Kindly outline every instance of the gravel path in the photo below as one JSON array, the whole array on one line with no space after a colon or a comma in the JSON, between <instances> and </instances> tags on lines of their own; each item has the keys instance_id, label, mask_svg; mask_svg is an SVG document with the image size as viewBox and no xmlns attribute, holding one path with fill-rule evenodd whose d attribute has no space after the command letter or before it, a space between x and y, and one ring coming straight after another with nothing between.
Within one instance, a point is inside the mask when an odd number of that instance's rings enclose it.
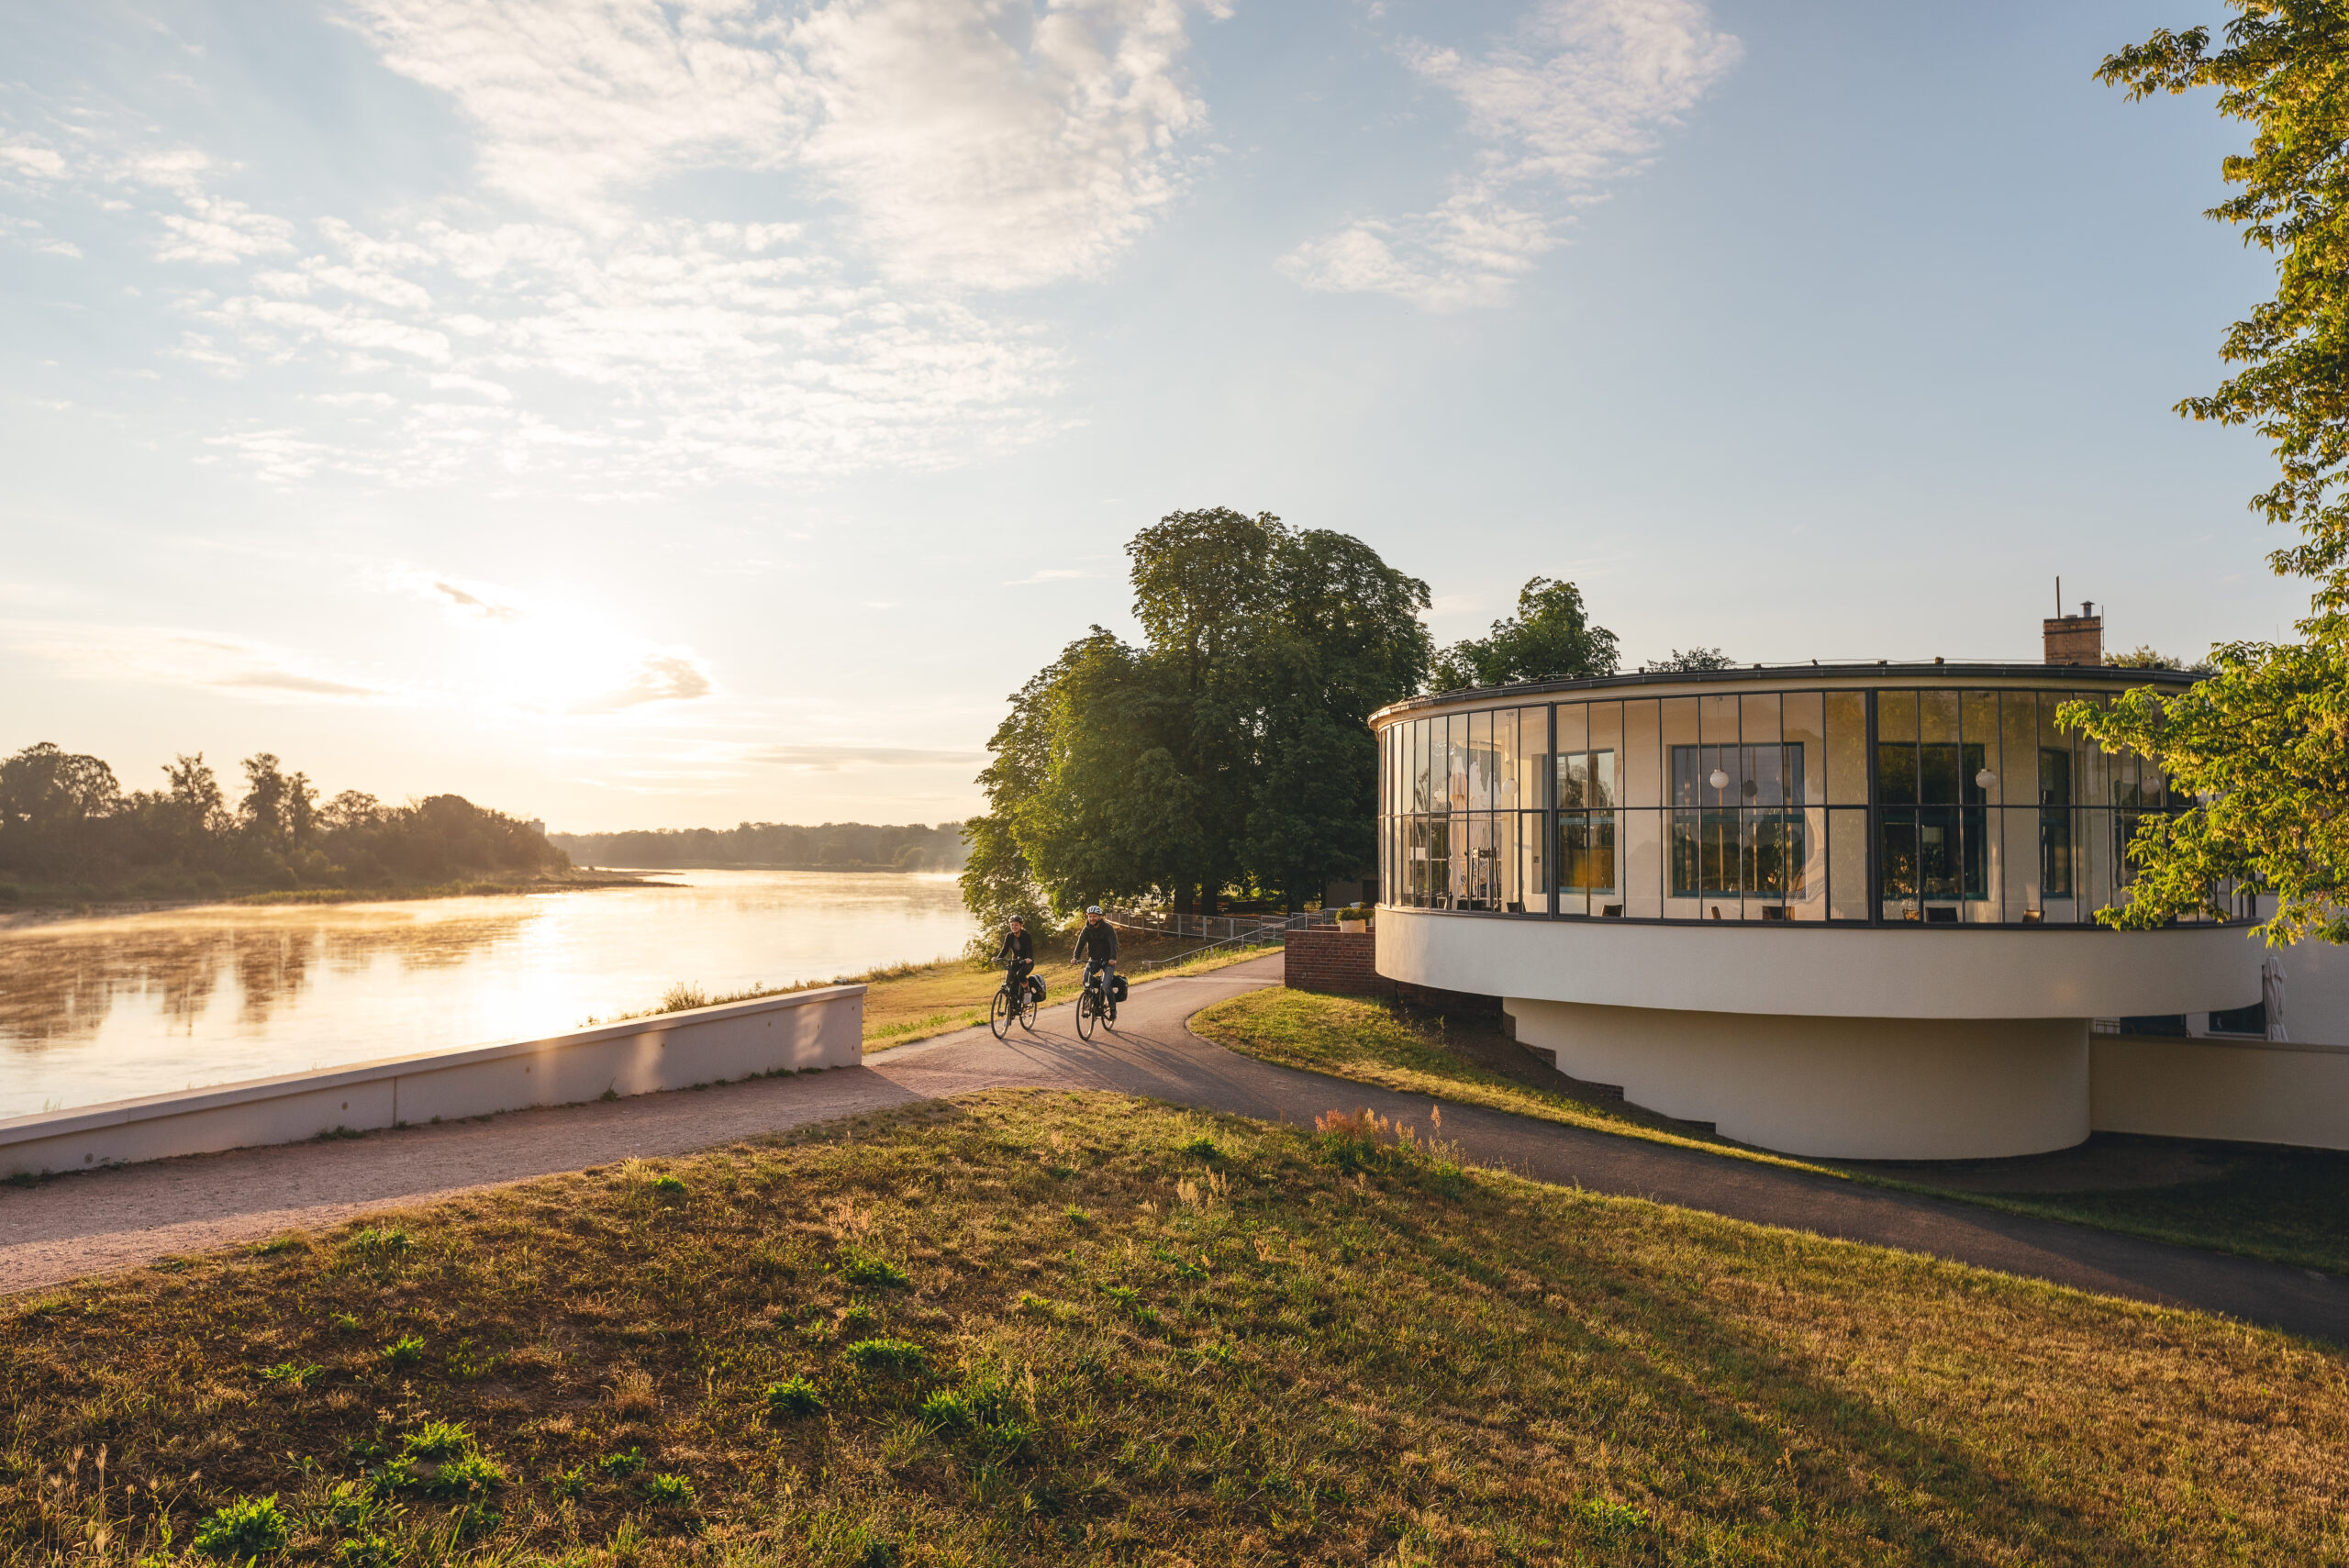
<instances>
[{"instance_id":1,"label":"gravel path","mask_svg":"<svg viewBox=\"0 0 2349 1568\"><path fill-rule=\"evenodd\" d=\"M1279 955L1203 975L1160 980L1134 987L1116 1036L1079 1041L1066 1004L1045 1011L1035 1032L996 1042L984 1028L896 1049L852 1069L373 1134L361 1140L268 1148L137 1165L0 1192L0 1293L23 1292L189 1252L620 1159L675 1154L819 1120L940 1096L1008 1086L1111 1089L1267 1119L1302 1122L1334 1106L1370 1106L1425 1126L1429 1102L1239 1057L1189 1032L1186 1020L1204 1006L1279 981ZM1540 1179L1954 1260L2112 1296L2199 1308L2349 1343L2349 1282L2299 1269L2173 1247L2082 1227L2018 1217L1474 1107L1446 1106L1443 1130L1473 1158Z\"/></svg>"}]
</instances>

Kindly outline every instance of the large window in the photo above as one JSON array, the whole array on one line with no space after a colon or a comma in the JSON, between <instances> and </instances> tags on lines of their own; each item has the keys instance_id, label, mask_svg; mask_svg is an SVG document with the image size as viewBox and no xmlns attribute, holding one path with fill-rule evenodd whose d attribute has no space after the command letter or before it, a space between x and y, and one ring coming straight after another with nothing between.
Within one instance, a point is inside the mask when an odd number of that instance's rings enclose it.
<instances>
[{"instance_id":1,"label":"large window","mask_svg":"<svg viewBox=\"0 0 2349 1568\"><path fill-rule=\"evenodd\" d=\"M1555 798L1557 803L1559 887L1586 895L1614 893L1616 886L1616 751L1610 749L1557 753L1555 760Z\"/></svg>"},{"instance_id":2,"label":"large window","mask_svg":"<svg viewBox=\"0 0 2349 1568\"><path fill-rule=\"evenodd\" d=\"M1883 923L2083 923L2126 891L2128 840L2147 814L2181 808L2155 771L2103 753L2055 722L2060 706L2097 693L2030 687L1898 686L1758 691L1724 680L1655 697L1605 685L1550 703L1406 716L1382 728L1382 884L1390 901L1422 907L1509 916Z\"/></svg>"},{"instance_id":3,"label":"large window","mask_svg":"<svg viewBox=\"0 0 2349 1568\"><path fill-rule=\"evenodd\" d=\"M1880 897L1907 918L1924 918L1923 906L1987 899L1987 828L1985 743L1882 741L1877 748Z\"/></svg>"},{"instance_id":4,"label":"large window","mask_svg":"<svg viewBox=\"0 0 2349 1568\"><path fill-rule=\"evenodd\" d=\"M1675 745L1672 753L1672 896L1776 899L1802 896L1807 891L1807 824L1804 811L1804 748L1781 744Z\"/></svg>"}]
</instances>

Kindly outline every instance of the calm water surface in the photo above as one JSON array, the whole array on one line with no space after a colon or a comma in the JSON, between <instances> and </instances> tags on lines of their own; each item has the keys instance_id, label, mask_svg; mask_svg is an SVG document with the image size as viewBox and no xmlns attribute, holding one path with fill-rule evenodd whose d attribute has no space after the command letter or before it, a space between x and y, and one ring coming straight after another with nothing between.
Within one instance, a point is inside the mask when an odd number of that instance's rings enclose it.
<instances>
[{"instance_id":1,"label":"calm water surface","mask_svg":"<svg viewBox=\"0 0 2349 1568\"><path fill-rule=\"evenodd\" d=\"M0 930L0 1118L573 1029L586 1018L645 1010L680 981L713 993L814 979L958 951L974 929L952 875L705 871L653 873L680 886L285 908L217 906Z\"/></svg>"}]
</instances>

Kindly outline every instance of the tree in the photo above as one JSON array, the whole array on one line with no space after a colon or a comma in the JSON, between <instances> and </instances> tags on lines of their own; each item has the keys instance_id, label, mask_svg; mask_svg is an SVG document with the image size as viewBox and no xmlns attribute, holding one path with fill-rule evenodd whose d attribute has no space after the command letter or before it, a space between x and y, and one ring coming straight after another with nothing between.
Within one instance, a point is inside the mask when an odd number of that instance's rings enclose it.
<instances>
[{"instance_id":1,"label":"tree","mask_svg":"<svg viewBox=\"0 0 2349 1568\"><path fill-rule=\"evenodd\" d=\"M1571 583L1534 576L1520 589L1515 616L1494 621L1487 638L1464 639L1444 650L1436 659L1431 683L1438 690L1496 686L1515 683L1611 674L1618 669L1618 642L1614 634L1590 623L1579 590Z\"/></svg>"},{"instance_id":2,"label":"tree","mask_svg":"<svg viewBox=\"0 0 2349 1568\"><path fill-rule=\"evenodd\" d=\"M2102 660L2107 667L2153 670L2209 672L2214 667L2207 658L2189 665L2181 657L2161 653L2147 643L2127 651L2107 651Z\"/></svg>"},{"instance_id":3,"label":"tree","mask_svg":"<svg viewBox=\"0 0 2349 1568\"><path fill-rule=\"evenodd\" d=\"M2195 911L2216 913L2219 878L2274 892L2278 907L2264 929L2268 941L2349 940L2349 500L2343 488L2349 454L2349 400L2341 394L2349 348L2349 14L2330 0L2230 0L2238 15L2215 50L2208 28L2163 32L2106 59L2097 75L2136 99L2215 86L2219 111L2253 128L2249 151L2225 159L2221 175L2242 190L2207 216L2242 227L2245 241L2277 257L2277 293L2225 334L2221 355L2239 369L2209 395L2185 398L2176 411L2193 419L2254 427L2274 445L2280 478L2250 503L2270 523L2295 526L2299 539L2271 553L2272 568L2311 582L2310 614L2298 624L2300 643L2235 642L2211 651L2216 674L2180 695L2134 691L2106 708L2067 704L2060 717L2109 750L2148 757L2198 803L2174 817L2144 817L2128 851L2139 872L2125 905L2098 912L2104 924L2142 929Z\"/></svg>"},{"instance_id":4,"label":"tree","mask_svg":"<svg viewBox=\"0 0 2349 1568\"><path fill-rule=\"evenodd\" d=\"M120 791L110 766L94 756L67 753L52 743L42 741L0 762L0 865L50 874L76 875L100 849L96 826L120 808Z\"/></svg>"},{"instance_id":5,"label":"tree","mask_svg":"<svg viewBox=\"0 0 2349 1568\"><path fill-rule=\"evenodd\" d=\"M1735 662L1719 648L1695 647L1687 650L1674 650L1663 658L1646 662L1641 667L1643 673L1697 672L1734 668Z\"/></svg>"},{"instance_id":6,"label":"tree","mask_svg":"<svg viewBox=\"0 0 2349 1568\"><path fill-rule=\"evenodd\" d=\"M317 791L303 773L284 774L276 755L264 752L247 758L242 764L249 788L237 811L246 834L263 849L298 851L306 848L317 816Z\"/></svg>"},{"instance_id":7,"label":"tree","mask_svg":"<svg viewBox=\"0 0 2349 1568\"><path fill-rule=\"evenodd\" d=\"M1426 585L1397 572L1360 541L1329 530L1294 530L1274 517L1215 508L1167 515L1128 544L1143 643L1137 648L1096 627L1014 695L981 777L990 809L963 828L972 856L963 876L966 903L991 929L1014 911L1068 913L1101 897L1160 896L1186 910L1237 886L1278 892L1294 903L1330 875L1353 875L1374 857L1376 756L1365 722L1370 712L1417 689L1427 665Z\"/></svg>"}]
</instances>

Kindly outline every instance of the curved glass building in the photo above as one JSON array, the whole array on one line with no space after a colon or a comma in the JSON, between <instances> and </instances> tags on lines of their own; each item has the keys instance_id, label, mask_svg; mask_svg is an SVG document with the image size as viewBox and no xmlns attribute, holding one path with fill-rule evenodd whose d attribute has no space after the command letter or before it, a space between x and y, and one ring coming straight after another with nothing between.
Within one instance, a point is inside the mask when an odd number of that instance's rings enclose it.
<instances>
[{"instance_id":1,"label":"curved glass building","mask_svg":"<svg viewBox=\"0 0 2349 1568\"><path fill-rule=\"evenodd\" d=\"M2089 1019L2234 1008L2258 995L2259 950L2240 927L2213 922L2132 934L2097 928L2093 912L2126 894L2126 844L2143 816L2179 808L2158 773L2133 757L2108 755L2055 722L2063 702L2104 702L2127 686L2188 684L2190 674L2087 666L1874 664L1631 675L1440 695L1395 705L1372 717L1382 742L1380 973L1420 985L1500 995L1522 1041L1549 1051L1570 1075L1621 1086L1634 1102L1769 1148L1850 1158L1954 1158L2034 1152L2076 1144L2090 1129Z\"/></svg>"}]
</instances>

